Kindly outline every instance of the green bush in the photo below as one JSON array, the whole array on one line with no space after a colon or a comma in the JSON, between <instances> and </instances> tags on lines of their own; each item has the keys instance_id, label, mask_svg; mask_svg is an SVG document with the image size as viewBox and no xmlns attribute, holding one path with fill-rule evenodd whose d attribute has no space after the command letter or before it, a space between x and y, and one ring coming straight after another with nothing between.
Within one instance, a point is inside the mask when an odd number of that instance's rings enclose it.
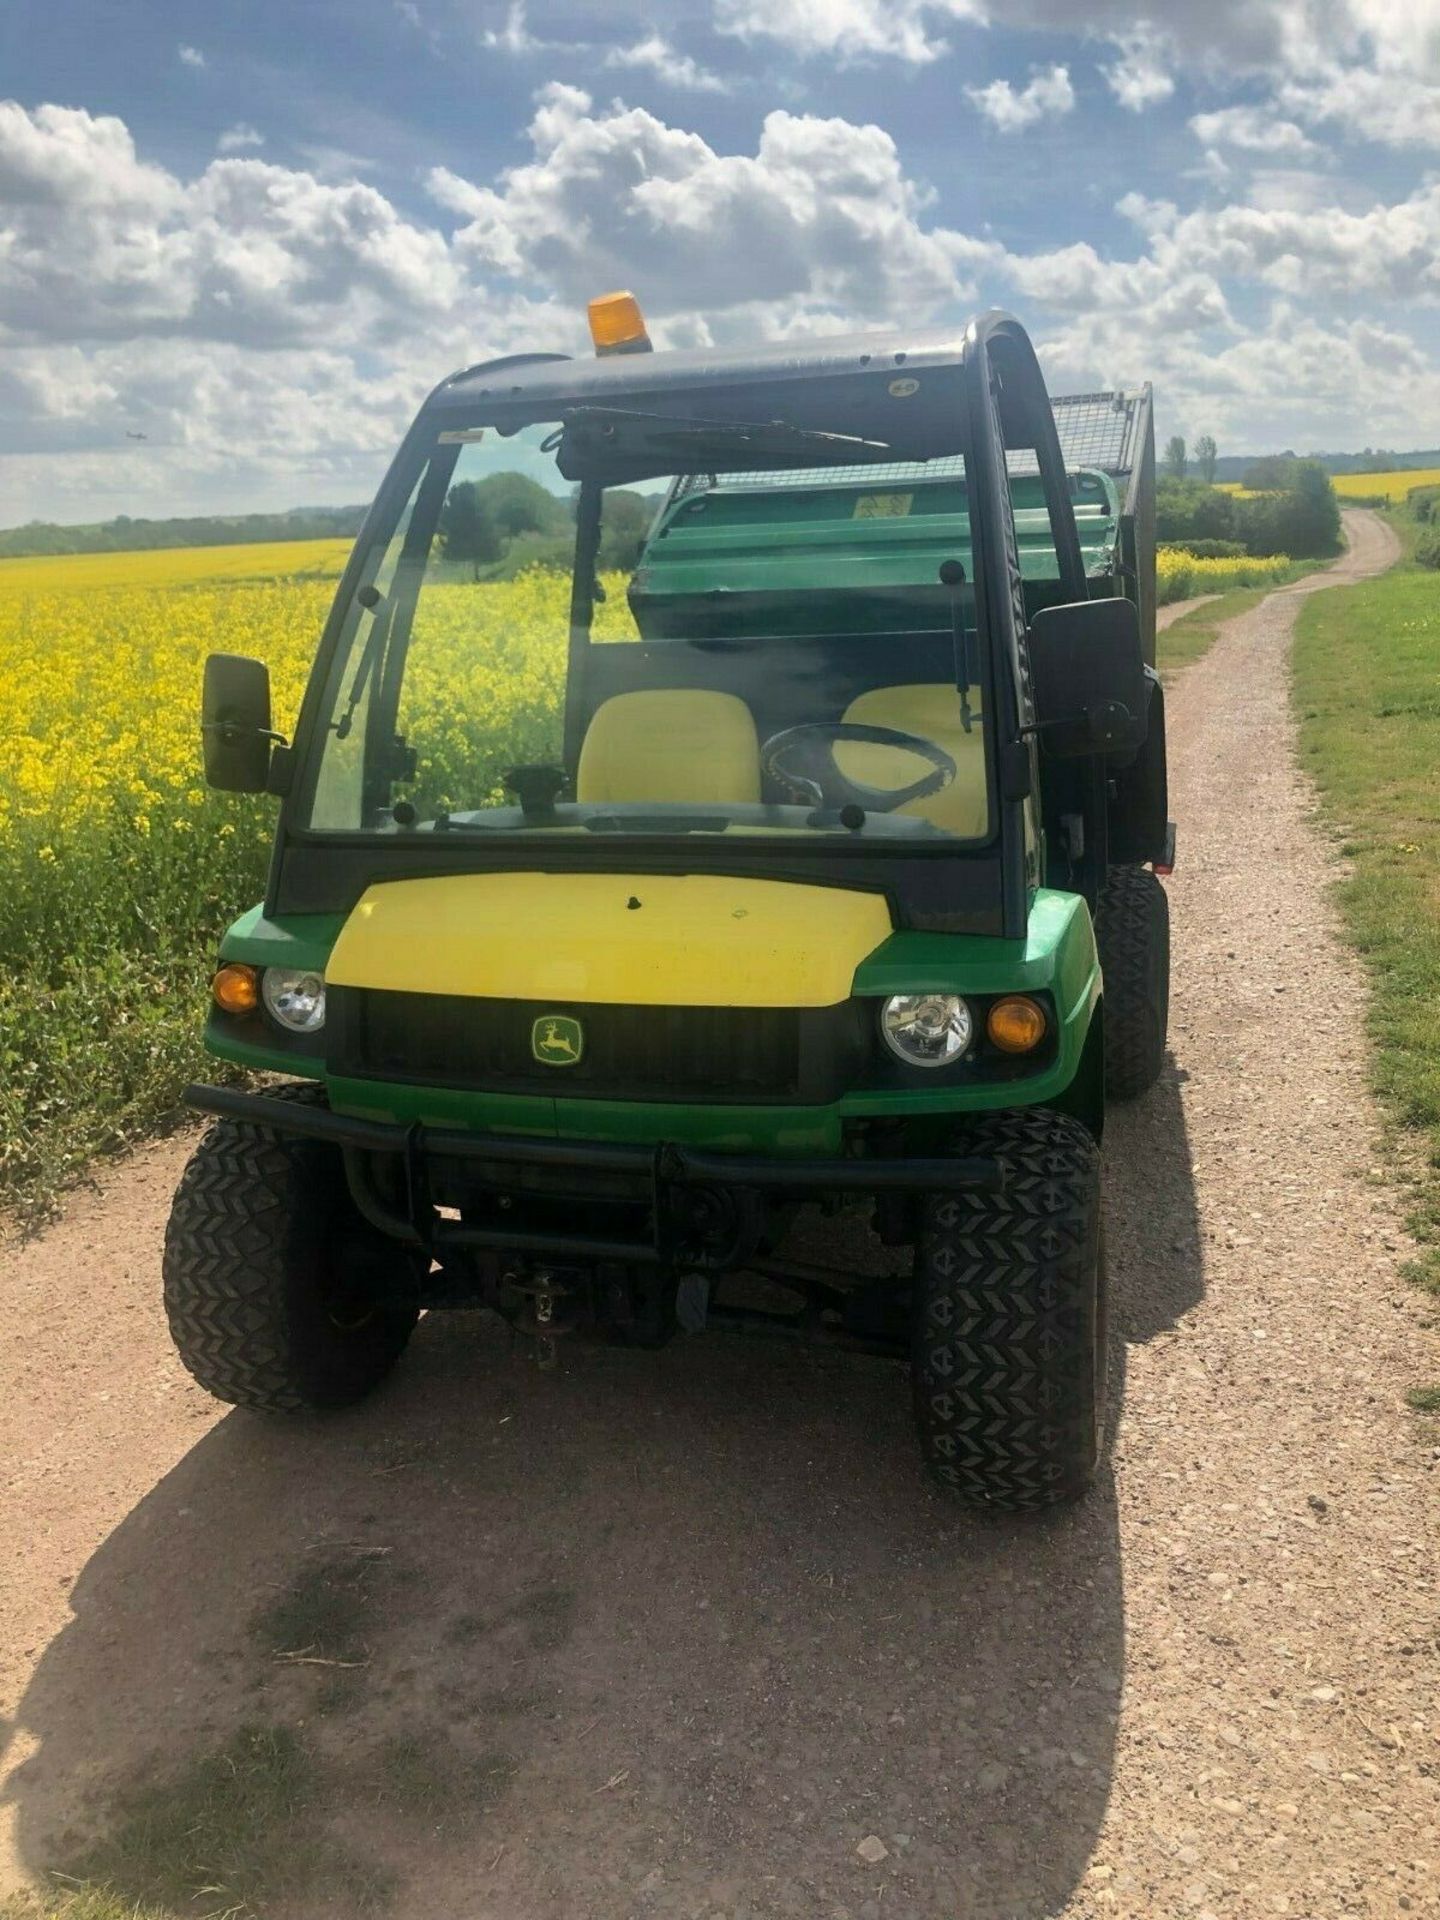
<instances>
[{"instance_id":1,"label":"green bush","mask_svg":"<svg viewBox=\"0 0 1440 1920\"><path fill-rule=\"evenodd\" d=\"M1329 477L1317 461L1285 457L1281 465L1265 464L1262 477L1281 477L1284 489L1241 498L1195 481L1161 480L1157 488L1157 540L1162 544L1182 546L1192 553L1208 552L1216 542L1222 550L1214 557L1232 557L1228 549L1234 545L1251 558L1286 554L1298 558L1323 558L1338 551L1340 540L1340 508Z\"/></svg>"},{"instance_id":2,"label":"green bush","mask_svg":"<svg viewBox=\"0 0 1440 1920\"><path fill-rule=\"evenodd\" d=\"M1415 562L1423 568L1440 571L1440 531L1433 531L1422 536L1417 540L1414 552Z\"/></svg>"},{"instance_id":3,"label":"green bush","mask_svg":"<svg viewBox=\"0 0 1440 1920\"><path fill-rule=\"evenodd\" d=\"M1440 487L1432 486L1410 488L1406 496L1406 504L1411 517L1423 524L1434 524L1440 509Z\"/></svg>"},{"instance_id":4,"label":"green bush","mask_svg":"<svg viewBox=\"0 0 1440 1920\"><path fill-rule=\"evenodd\" d=\"M1340 507L1329 476L1316 460L1299 460L1289 463L1290 485L1286 491L1237 500L1237 531L1250 555L1257 557L1285 554L1295 558L1322 558L1337 552L1340 544Z\"/></svg>"},{"instance_id":5,"label":"green bush","mask_svg":"<svg viewBox=\"0 0 1440 1920\"><path fill-rule=\"evenodd\" d=\"M1241 559L1247 556L1246 546L1241 541L1213 538L1190 539L1184 543L1187 551L1196 558L1211 559Z\"/></svg>"},{"instance_id":6,"label":"green bush","mask_svg":"<svg viewBox=\"0 0 1440 1920\"><path fill-rule=\"evenodd\" d=\"M1195 480L1178 481L1163 477L1157 485L1157 542L1167 545L1181 545L1194 552L1198 543L1215 540L1231 541L1235 538L1237 501L1232 495Z\"/></svg>"}]
</instances>

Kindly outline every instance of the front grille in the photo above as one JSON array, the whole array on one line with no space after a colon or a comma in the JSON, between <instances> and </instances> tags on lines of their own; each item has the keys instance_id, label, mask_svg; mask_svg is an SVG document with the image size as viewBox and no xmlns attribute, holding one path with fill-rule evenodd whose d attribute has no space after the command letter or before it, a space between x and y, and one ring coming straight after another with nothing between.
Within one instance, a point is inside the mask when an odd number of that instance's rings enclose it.
<instances>
[{"instance_id":1,"label":"front grille","mask_svg":"<svg viewBox=\"0 0 1440 1920\"><path fill-rule=\"evenodd\" d=\"M573 1098L782 1102L828 1100L855 1078L863 1027L850 1005L823 1009L602 1005L470 998L333 987L328 1018L330 1071L344 1076ZM579 1062L556 1067L535 1059L531 1048L535 1023L553 1016L579 1021L584 1045Z\"/></svg>"}]
</instances>

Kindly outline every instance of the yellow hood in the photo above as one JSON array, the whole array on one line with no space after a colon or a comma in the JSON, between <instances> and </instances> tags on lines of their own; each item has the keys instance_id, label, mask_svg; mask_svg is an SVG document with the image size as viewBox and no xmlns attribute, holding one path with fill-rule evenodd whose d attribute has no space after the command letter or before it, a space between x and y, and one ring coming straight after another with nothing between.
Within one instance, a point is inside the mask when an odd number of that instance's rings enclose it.
<instances>
[{"instance_id":1,"label":"yellow hood","mask_svg":"<svg viewBox=\"0 0 1440 1920\"><path fill-rule=\"evenodd\" d=\"M850 996L856 966L892 932L889 910L882 896L824 887L718 876L494 873L381 883L370 888L352 912L333 950L326 977L332 984L460 996L618 1004L815 1007L832 1005Z\"/></svg>"}]
</instances>

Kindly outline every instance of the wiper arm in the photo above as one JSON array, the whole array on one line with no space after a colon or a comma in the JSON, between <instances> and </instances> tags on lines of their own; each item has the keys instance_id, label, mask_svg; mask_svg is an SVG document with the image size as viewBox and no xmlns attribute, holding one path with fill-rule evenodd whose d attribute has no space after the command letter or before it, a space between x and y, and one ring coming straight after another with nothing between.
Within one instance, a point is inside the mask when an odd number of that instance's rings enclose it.
<instances>
[{"instance_id":1,"label":"wiper arm","mask_svg":"<svg viewBox=\"0 0 1440 1920\"><path fill-rule=\"evenodd\" d=\"M677 817L668 813L655 815L637 812L594 815L581 822L585 831L597 834L608 834L652 832L667 835L680 833L724 831L729 823L725 815L706 815L695 817Z\"/></svg>"},{"instance_id":2,"label":"wiper arm","mask_svg":"<svg viewBox=\"0 0 1440 1920\"><path fill-rule=\"evenodd\" d=\"M337 739L346 740L350 734L357 709L370 687L371 682L378 677L378 668L384 649L389 627L389 610L377 611L382 608L383 598L373 586L364 586L358 590L356 597L362 607L374 616L351 686L347 705L339 720L331 724Z\"/></svg>"},{"instance_id":3,"label":"wiper arm","mask_svg":"<svg viewBox=\"0 0 1440 1920\"><path fill-rule=\"evenodd\" d=\"M568 413L558 441L557 464L564 478L577 479L599 467L646 471L647 458L682 455L695 462L715 454L731 469L741 468L746 460L762 463L805 457L809 463L859 464L897 457L894 446L878 440L795 426L782 420L755 423L689 419L624 409L585 407Z\"/></svg>"}]
</instances>

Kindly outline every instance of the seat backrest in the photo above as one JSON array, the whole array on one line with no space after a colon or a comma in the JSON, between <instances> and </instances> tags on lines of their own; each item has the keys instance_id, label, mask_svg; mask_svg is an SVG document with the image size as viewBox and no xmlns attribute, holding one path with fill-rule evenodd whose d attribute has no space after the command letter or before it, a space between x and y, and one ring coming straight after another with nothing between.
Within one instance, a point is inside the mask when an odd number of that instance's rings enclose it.
<instances>
[{"instance_id":1,"label":"seat backrest","mask_svg":"<svg viewBox=\"0 0 1440 1920\"><path fill-rule=\"evenodd\" d=\"M636 802L716 804L756 804L761 792L758 734L748 706L736 696L709 689L644 689L610 697L598 707L586 731L577 772L577 799L581 802Z\"/></svg>"},{"instance_id":2,"label":"seat backrest","mask_svg":"<svg viewBox=\"0 0 1440 1920\"><path fill-rule=\"evenodd\" d=\"M927 820L945 832L966 838L979 838L989 833L984 738L976 689L972 694L973 729L968 733L962 727L957 689L950 683L916 683L877 688L858 696L845 711L844 722L890 728L917 736L937 746L955 760L957 771L952 784L936 793L910 802L896 811ZM923 770L915 755L900 749L860 743L843 743L836 748L836 763L845 777L870 786L897 788L912 784Z\"/></svg>"}]
</instances>

